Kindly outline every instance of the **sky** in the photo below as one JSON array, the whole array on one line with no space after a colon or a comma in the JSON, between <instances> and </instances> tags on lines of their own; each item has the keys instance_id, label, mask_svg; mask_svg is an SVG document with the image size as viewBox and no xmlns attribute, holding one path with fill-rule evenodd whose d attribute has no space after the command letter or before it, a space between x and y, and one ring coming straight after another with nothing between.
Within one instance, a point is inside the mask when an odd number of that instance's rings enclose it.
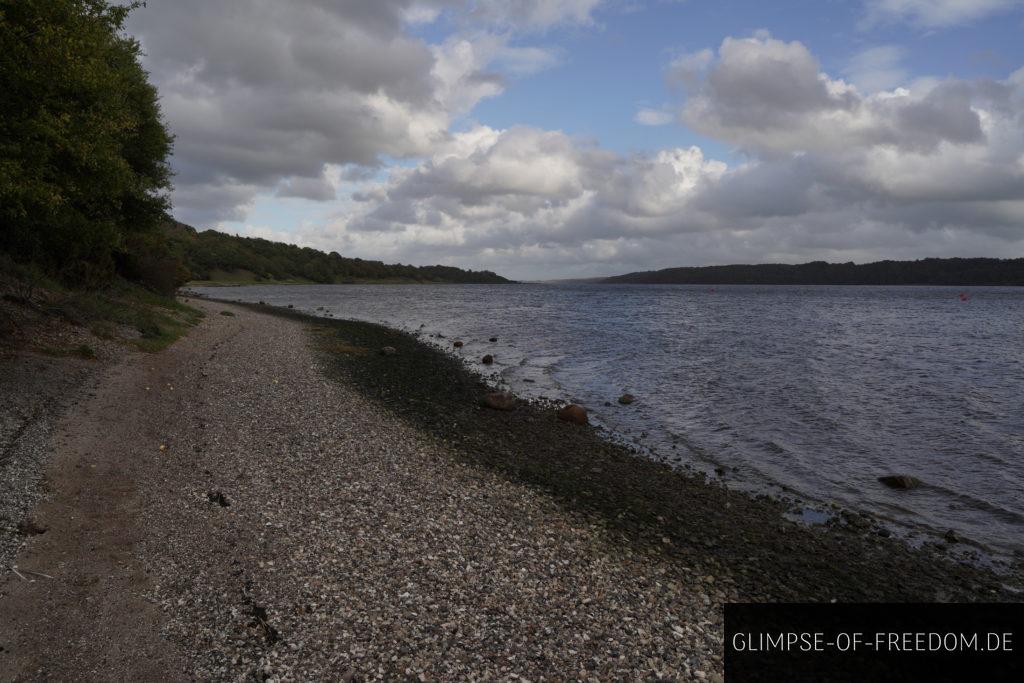
<instances>
[{"instance_id":1,"label":"sky","mask_svg":"<svg viewBox=\"0 0 1024 683\"><path fill-rule=\"evenodd\" d=\"M836 262L954 256L1024 257L1024 0L289 0L150 0L129 19L128 30L139 39L174 140L174 216L198 228L268 238L367 259L492 270L517 280L588 277L675 266L824 260Z\"/></svg>"}]
</instances>

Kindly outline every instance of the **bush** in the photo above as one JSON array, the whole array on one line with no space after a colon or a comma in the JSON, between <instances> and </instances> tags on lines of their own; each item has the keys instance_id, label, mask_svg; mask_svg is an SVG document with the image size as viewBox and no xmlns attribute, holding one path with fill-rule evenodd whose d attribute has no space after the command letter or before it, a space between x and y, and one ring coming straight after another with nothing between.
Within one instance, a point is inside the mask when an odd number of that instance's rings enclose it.
<instances>
[{"instance_id":1,"label":"bush","mask_svg":"<svg viewBox=\"0 0 1024 683\"><path fill-rule=\"evenodd\" d=\"M170 252L165 237L161 234L131 235L123 251L116 252L115 259L118 273L127 279L137 282L154 292L165 295L172 295L175 290L190 279L190 274L180 260Z\"/></svg>"}]
</instances>

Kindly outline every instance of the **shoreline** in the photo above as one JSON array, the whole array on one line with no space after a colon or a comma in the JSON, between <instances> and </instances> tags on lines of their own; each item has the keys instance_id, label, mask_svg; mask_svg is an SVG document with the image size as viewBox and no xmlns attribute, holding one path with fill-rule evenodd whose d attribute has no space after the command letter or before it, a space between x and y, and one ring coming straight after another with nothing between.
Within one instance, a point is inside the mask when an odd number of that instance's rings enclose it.
<instances>
[{"instance_id":1,"label":"shoreline","mask_svg":"<svg viewBox=\"0 0 1024 683\"><path fill-rule=\"evenodd\" d=\"M405 331L370 322L317 317L279 306L223 302L306 322L316 330L320 352L327 354L332 374L451 448L462 463L484 467L553 496L567 509L600 516L612 534L646 552L653 551L713 572L725 571L736 576L741 598L756 601L1021 601L1022 578L1019 564L1002 573L980 564L967 564L953 554L959 544L927 542L916 548L886 533L869 515L840 510L827 524L805 525L791 519L793 501L731 489L717 481L646 458L630 446L606 438L597 427L578 427L557 421L554 414L560 401L518 401L515 412L499 412L480 407L481 396L494 388L456 356ZM395 356L382 356L378 350L385 345L396 348ZM331 352L331 348L363 349L359 352Z\"/></svg>"},{"instance_id":2,"label":"shoreline","mask_svg":"<svg viewBox=\"0 0 1024 683\"><path fill-rule=\"evenodd\" d=\"M615 403L618 393L606 383L602 372L590 377L580 375L594 359L588 344L578 339L579 324L548 337L535 323L519 331L514 316L480 317L473 308L473 292L441 297L465 308L456 314L395 291L397 309L368 291L348 297L341 287L325 287L318 296L306 296L273 288L241 290L235 293L201 290L201 294L280 306L327 318L350 311L361 320L376 322L417 335L419 339L464 360L468 367L502 390L510 390L524 399L554 397L584 403L591 411L591 423L605 428L608 437L678 468L684 468L753 495L767 494L787 502L790 514L805 523L820 523L824 517L865 513L873 525L911 545L956 542L952 555L1003 573L1019 570L1024 554L1012 520L1001 519L1000 499L1012 510L1013 495L990 467L962 477L957 472L973 465L954 458L931 460L933 452L968 452L974 432L966 432L963 443L938 420L948 406L924 402L900 430L876 409L886 401L868 398L859 406L853 393L840 408L875 413L880 438L836 440L831 430L862 429L866 423L847 425L842 410L814 414L839 422L831 427L808 420L783 433L778 428L791 414L763 410L765 397L789 380L778 375L749 399L734 391L731 403L716 407L744 412L747 399L760 406L766 430L731 431L724 426L709 433L718 418L699 397L663 384L650 368L672 370L671 358L656 355L635 370L620 364L606 370L619 386L642 394L636 407L625 409ZM924 481L919 491L887 490L876 478L886 474L912 474ZM744 438L768 439L773 432L781 444L790 436L797 447L777 448L759 459L765 442L743 450ZM678 429L677 416L709 415L709 422L695 424L699 438ZM998 452L1004 445L1012 450L1012 441L978 438L977 453ZM815 460L833 449L840 452L856 451L848 464L842 456ZM806 395L798 391L792 401L798 409L807 408ZM498 362L487 366L479 361L482 354L496 354ZM451 349L452 340L460 336L467 341L464 349ZM573 354L551 366L547 356ZM317 302L336 311L315 314ZM738 373L732 372L718 383L728 386ZM500 344L487 344L488 336L498 333ZM920 442L903 442L909 433L921 437ZM971 407L956 404L952 417ZM702 367L692 371L705 378ZM944 388L939 380L931 388ZM629 342L640 347L634 335ZM1013 427L1005 418L1000 425ZM568 370L560 377L562 363Z\"/></svg>"},{"instance_id":3,"label":"shoreline","mask_svg":"<svg viewBox=\"0 0 1024 683\"><path fill-rule=\"evenodd\" d=\"M0 575L0 657L0 680L115 678L122 680L420 680L511 679L513 674L533 680L722 680L723 604L744 601L1021 601L995 573L954 563L933 551L912 551L855 523L827 530L805 528L781 518L779 501L752 497L672 471L603 440L595 430L558 422L549 403L500 412L479 407L484 384L457 360L409 335L380 325L309 317L290 310L195 299L206 316L185 336L159 354L128 353L102 368L95 384L54 425L33 522L46 533L24 536L16 563L25 573Z\"/></svg>"}]
</instances>

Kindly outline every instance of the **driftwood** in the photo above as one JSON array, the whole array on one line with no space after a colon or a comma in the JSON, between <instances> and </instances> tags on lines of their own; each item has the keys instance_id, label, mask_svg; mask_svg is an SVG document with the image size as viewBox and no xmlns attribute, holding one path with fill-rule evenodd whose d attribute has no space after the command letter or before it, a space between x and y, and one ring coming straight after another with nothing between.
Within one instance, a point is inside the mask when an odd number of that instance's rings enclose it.
<instances>
[{"instance_id":1,"label":"driftwood","mask_svg":"<svg viewBox=\"0 0 1024 683\"><path fill-rule=\"evenodd\" d=\"M26 574L37 576L48 579L53 579L53 577L44 573L24 569L20 570Z\"/></svg>"}]
</instances>

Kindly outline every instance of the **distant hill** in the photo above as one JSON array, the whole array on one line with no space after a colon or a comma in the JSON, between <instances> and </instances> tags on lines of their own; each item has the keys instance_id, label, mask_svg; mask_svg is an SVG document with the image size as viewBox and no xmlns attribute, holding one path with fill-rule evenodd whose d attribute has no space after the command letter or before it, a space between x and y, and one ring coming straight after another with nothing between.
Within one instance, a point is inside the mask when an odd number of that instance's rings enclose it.
<instances>
[{"instance_id":1,"label":"distant hill","mask_svg":"<svg viewBox=\"0 0 1024 683\"><path fill-rule=\"evenodd\" d=\"M991 285L1000 286L1009 285L1024 286L1024 259L964 258L928 258L915 261L883 261L859 265L851 262L833 264L821 261L796 265L774 264L671 268L654 271L638 272L602 279L601 284L695 284L706 285L729 284L794 285Z\"/></svg>"},{"instance_id":2,"label":"distant hill","mask_svg":"<svg viewBox=\"0 0 1024 683\"><path fill-rule=\"evenodd\" d=\"M318 250L257 238L239 237L211 230L200 232L185 224L174 221L164 227L171 250L184 264L189 271L193 282L217 284L296 283L472 283L497 284L511 282L491 271L474 271L445 266L414 266L344 257L335 252L327 253Z\"/></svg>"}]
</instances>

